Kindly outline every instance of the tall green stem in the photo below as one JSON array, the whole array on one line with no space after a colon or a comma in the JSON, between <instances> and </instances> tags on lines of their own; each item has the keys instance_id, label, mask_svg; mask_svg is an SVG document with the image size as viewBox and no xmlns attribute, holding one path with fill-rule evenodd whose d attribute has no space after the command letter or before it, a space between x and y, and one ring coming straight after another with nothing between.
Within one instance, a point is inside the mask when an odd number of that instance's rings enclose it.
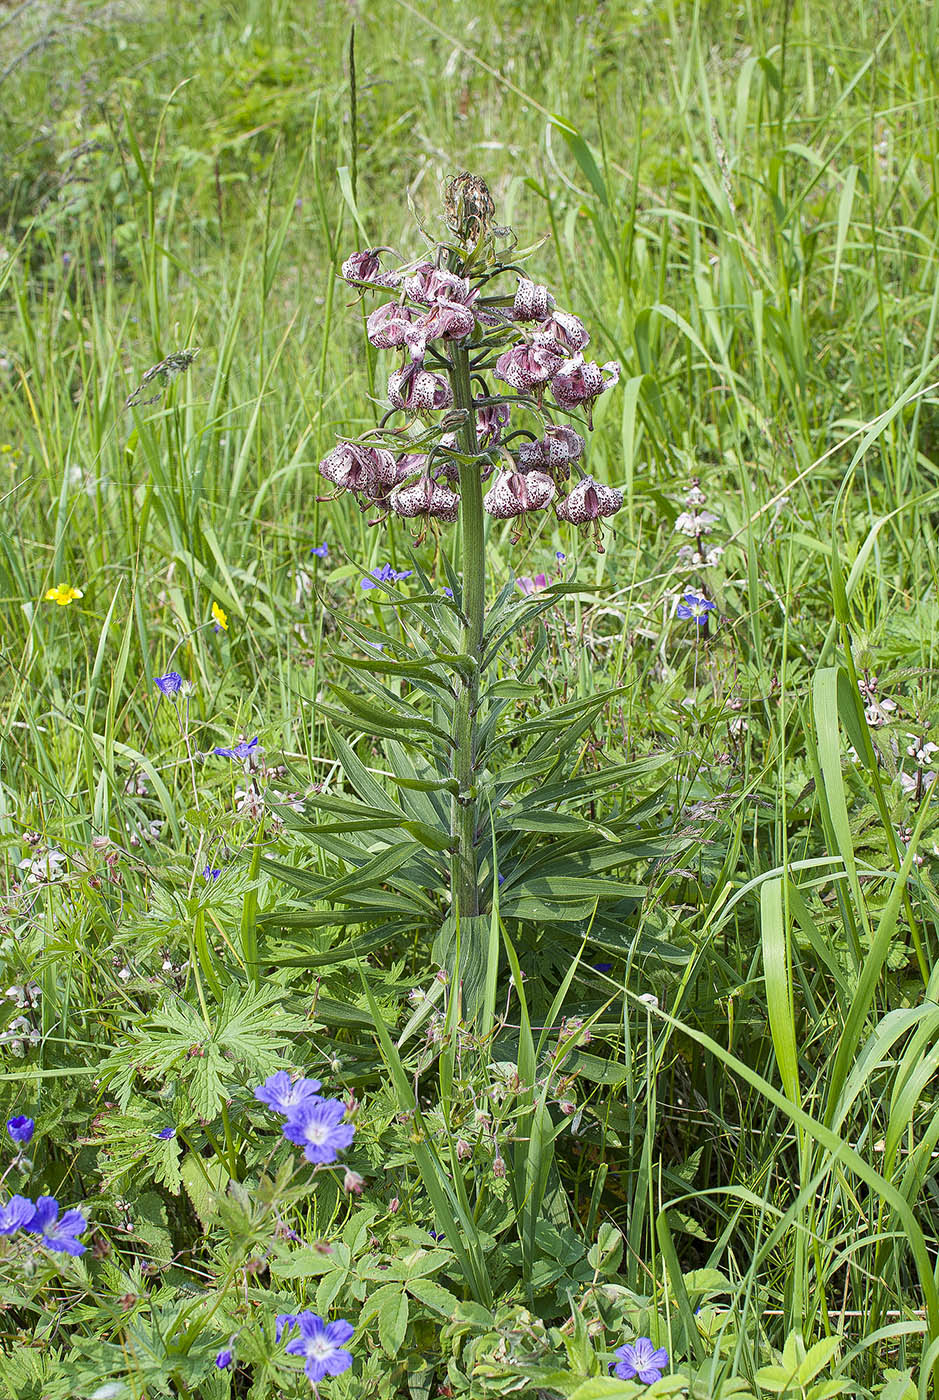
<instances>
[{"instance_id":1,"label":"tall green stem","mask_svg":"<svg viewBox=\"0 0 939 1400\"><path fill-rule=\"evenodd\" d=\"M451 804L451 885L454 907L461 918L480 914L476 847L478 816L475 776L477 726L480 680L478 665L481 656L485 611L485 561L482 487L478 462L460 466L462 545L462 609L464 616L461 651L468 660L467 670L457 678L458 690L454 718L454 740L453 775L459 786ZM476 457L478 448L468 349L455 343L451 352L451 380L456 408L465 410L465 420L458 433L461 452Z\"/></svg>"}]
</instances>

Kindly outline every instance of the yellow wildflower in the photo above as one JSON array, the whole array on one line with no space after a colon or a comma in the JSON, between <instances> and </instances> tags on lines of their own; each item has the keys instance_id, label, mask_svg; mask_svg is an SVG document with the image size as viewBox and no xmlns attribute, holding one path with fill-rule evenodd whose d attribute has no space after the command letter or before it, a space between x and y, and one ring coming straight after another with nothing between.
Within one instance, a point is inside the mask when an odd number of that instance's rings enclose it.
<instances>
[{"instance_id":1,"label":"yellow wildflower","mask_svg":"<svg viewBox=\"0 0 939 1400\"><path fill-rule=\"evenodd\" d=\"M49 589L45 595L45 600L54 602L61 606L67 605L76 599L80 599L84 596L82 591L70 585L61 584Z\"/></svg>"},{"instance_id":2,"label":"yellow wildflower","mask_svg":"<svg viewBox=\"0 0 939 1400\"><path fill-rule=\"evenodd\" d=\"M216 625L216 630L228 630L228 622L226 614L216 602L213 602L211 612Z\"/></svg>"}]
</instances>

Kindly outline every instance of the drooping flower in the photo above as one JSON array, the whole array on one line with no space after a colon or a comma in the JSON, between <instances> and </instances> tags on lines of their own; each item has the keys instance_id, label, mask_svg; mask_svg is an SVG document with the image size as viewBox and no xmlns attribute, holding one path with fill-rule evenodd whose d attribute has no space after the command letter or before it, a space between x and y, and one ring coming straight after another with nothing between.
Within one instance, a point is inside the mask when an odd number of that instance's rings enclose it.
<instances>
[{"instance_id":1,"label":"drooping flower","mask_svg":"<svg viewBox=\"0 0 939 1400\"><path fill-rule=\"evenodd\" d=\"M396 571L389 562L377 569L371 571L371 576L363 579L360 585L362 589L370 589L385 583L396 583L411 576L414 571Z\"/></svg>"},{"instance_id":2,"label":"drooping flower","mask_svg":"<svg viewBox=\"0 0 939 1400\"><path fill-rule=\"evenodd\" d=\"M599 395L616 384L620 376L620 365L612 360L601 367L594 362L585 361L582 353L578 352L565 360L551 379L551 389L558 406L571 410L583 404L586 408L588 423L592 429L592 404Z\"/></svg>"},{"instance_id":3,"label":"drooping flower","mask_svg":"<svg viewBox=\"0 0 939 1400\"><path fill-rule=\"evenodd\" d=\"M623 506L623 492L597 482L590 476L585 476L564 500L558 502L556 509L557 516L575 526L580 525L613 515Z\"/></svg>"},{"instance_id":4,"label":"drooping flower","mask_svg":"<svg viewBox=\"0 0 939 1400\"><path fill-rule=\"evenodd\" d=\"M207 882L214 882L221 876L221 869L212 867L208 864L202 871L202 878Z\"/></svg>"},{"instance_id":5,"label":"drooping flower","mask_svg":"<svg viewBox=\"0 0 939 1400\"><path fill-rule=\"evenodd\" d=\"M417 413L436 411L450 407L453 402L453 394L449 383L443 376L421 368L415 360L402 369L393 372L389 378L387 393L392 407Z\"/></svg>"},{"instance_id":6,"label":"drooping flower","mask_svg":"<svg viewBox=\"0 0 939 1400\"><path fill-rule=\"evenodd\" d=\"M496 377L522 392L546 383L559 372L565 361L563 348L554 339L536 334L530 342L524 341L505 351L497 360L494 371Z\"/></svg>"},{"instance_id":7,"label":"drooping flower","mask_svg":"<svg viewBox=\"0 0 939 1400\"><path fill-rule=\"evenodd\" d=\"M627 1380L635 1379L647 1385L658 1381L669 1361L668 1352L663 1348L656 1349L649 1338L639 1337L634 1344L626 1344L616 1350L615 1354L620 1360L613 1368L613 1373L617 1378Z\"/></svg>"},{"instance_id":8,"label":"drooping flower","mask_svg":"<svg viewBox=\"0 0 939 1400\"><path fill-rule=\"evenodd\" d=\"M421 305L428 307L438 300L446 299L468 306L472 304L477 294L468 281L446 269L440 269L425 261L417 266L409 276L404 279L403 287L406 296Z\"/></svg>"},{"instance_id":9,"label":"drooping flower","mask_svg":"<svg viewBox=\"0 0 939 1400\"><path fill-rule=\"evenodd\" d=\"M404 518L428 517L451 523L458 519L460 496L448 487L424 475L415 482L398 489L390 498L391 509L398 515Z\"/></svg>"},{"instance_id":10,"label":"drooping flower","mask_svg":"<svg viewBox=\"0 0 939 1400\"><path fill-rule=\"evenodd\" d=\"M344 1174L343 1183L343 1190L350 1194L361 1195L364 1183L364 1179L359 1173L347 1168Z\"/></svg>"},{"instance_id":11,"label":"drooping flower","mask_svg":"<svg viewBox=\"0 0 939 1400\"><path fill-rule=\"evenodd\" d=\"M531 471L527 473L501 471L484 498L484 507L488 513L499 519L510 519L547 506L556 494L555 483L546 475L538 471Z\"/></svg>"},{"instance_id":12,"label":"drooping flower","mask_svg":"<svg viewBox=\"0 0 939 1400\"><path fill-rule=\"evenodd\" d=\"M312 1099L319 1100L320 1080L304 1077L292 1080L286 1071L282 1070L274 1073L261 1085L254 1090L254 1097L275 1112L286 1115L295 1107Z\"/></svg>"},{"instance_id":13,"label":"drooping flower","mask_svg":"<svg viewBox=\"0 0 939 1400\"><path fill-rule=\"evenodd\" d=\"M715 604L702 596L691 593L686 593L676 608L676 616L683 620L693 619L699 628L706 623L708 613L715 610Z\"/></svg>"},{"instance_id":14,"label":"drooping flower","mask_svg":"<svg viewBox=\"0 0 939 1400\"><path fill-rule=\"evenodd\" d=\"M33 1118L23 1115L13 1117L7 1121L7 1130L10 1137L14 1142L25 1145L30 1142L34 1134L35 1124Z\"/></svg>"},{"instance_id":15,"label":"drooping flower","mask_svg":"<svg viewBox=\"0 0 939 1400\"><path fill-rule=\"evenodd\" d=\"M558 480L566 480L570 474L570 463L579 459L586 447L582 436L566 425L550 425L545 430L543 439L522 443L518 451L518 462L520 469L527 470L534 468L548 471Z\"/></svg>"},{"instance_id":16,"label":"drooping flower","mask_svg":"<svg viewBox=\"0 0 939 1400\"><path fill-rule=\"evenodd\" d=\"M366 324L367 337L372 345L380 349L399 348L405 344L414 327L415 315L409 308L397 302L392 302L377 308L368 316Z\"/></svg>"},{"instance_id":17,"label":"drooping flower","mask_svg":"<svg viewBox=\"0 0 939 1400\"><path fill-rule=\"evenodd\" d=\"M437 297L420 323L419 328L425 342L441 338L452 340L462 339L471 334L476 324L476 318L472 310L460 300L445 295Z\"/></svg>"},{"instance_id":18,"label":"drooping flower","mask_svg":"<svg viewBox=\"0 0 939 1400\"><path fill-rule=\"evenodd\" d=\"M211 614L215 624L215 632L224 631L228 631L228 622L227 615L216 601L212 603Z\"/></svg>"},{"instance_id":19,"label":"drooping flower","mask_svg":"<svg viewBox=\"0 0 939 1400\"><path fill-rule=\"evenodd\" d=\"M243 760L249 757L257 747L259 742L257 735L251 741L242 740L236 745L230 748L219 746L213 747L213 754L220 756Z\"/></svg>"},{"instance_id":20,"label":"drooping flower","mask_svg":"<svg viewBox=\"0 0 939 1400\"><path fill-rule=\"evenodd\" d=\"M329 551L328 545L325 542L311 548L310 554L320 558L327 558Z\"/></svg>"},{"instance_id":21,"label":"drooping flower","mask_svg":"<svg viewBox=\"0 0 939 1400\"><path fill-rule=\"evenodd\" d=\"M526 278L520 276L512 311L512 319L521 322L543 322L555 306L555 299L545 285L537 284Z\"/></svg>"},{"instance_id":22,"label":"drooping flower","mask_svg":"<svg viewBox=\"0 0 939 1400\"><path fill-rule=\"evenodd\" d=\"M580 319L572 313L557 310L541 323L539 330L541 334L552 337L571 352L576 353L584 349L591 339Z\"/></svg>"},{"instance_id":23,"label":"drooping flower","mask_svg":"<svg viewBox=\"0 0 939 1400\"><path fill-rule=\"evenodd\" d=\"M342 490L350 490L356 495L362 494L372 499L378 499L400 479L393 454L385 449L370 447L363 444L343 441L319 463L319 473Z\"/></svg>"},{"instance_id":24,"label":"drooping flower","mask_svg":"<svg viewBox=\"0 0 939 1400\"><path fill-rule=\"evenodd\" d=\"M46 591L44 596L46 601L52 601L61 606L66 606L74 600L83 598L83 592L71 585L60 584Z\"/></svg>"},{"instance_id":25,"label":"drooping flower","mask_svg":"<svg viewBox=\"0 0 939 1400\"><path fill-rule=\"evenodd\" d=\"M318 1164L329 1164L336 1160L338 1153L348 1147L353 1140L355 1129L353 1124L342 1121L347 1108L342 1101L334 1099L311 1099L290 1108L283 1129L284 1136L290 1141L304 1148L304 1155L308 1161Z\"/></svg>"},{"instance_id":26,"label":"drooping flower","mask_svg":"<svg viewBox=\"0 0 939 1400\"><path fill-rule=\"evenodd\" d=\"M29 1198L16 1194L0 1206L0 1235L11 1235L22 1229L28 1229L34 1218L36 1209L33 1203Z\"/></svg>"},{"instance_id":27,"label":"drooping flower","mask_svg":"<svg viewBox=\"0 0 939 1400\"><path fill-rule=\"evenodd\" d=\"M183 683L183 679L181 675L174 671L170 671L163 676L154 678L154 685L165 695L171 698L178 694L182 687Z\"/></svg>"},{"instance_id":28,"label":"drooping flower","mask_svg":"<svg viewBox=\"0 0 939 1400\"><path fill-rule=\"evenodd\" d=\"M42 1242L50 1250L77 1257L85 1252L86 1246L77 1238L87 1229L87 1220L79 1209L66 1210L59 1218L59 1205L55 1197L41 1195L36 1202L35 1212L29 1227L32 1232L40 1234Z\"/></svg>"},{"instance_id":29,"label":"drooping flower","mask_svg":"<svg viewBox=\"0 0 939 1400\"><path fill-rule=\"evenodd\" d=\"M315 1386L328 1375L338 1375L349 1369L353 1363L351 1353L342 1345L350 1340L355 1330L348 1321L341 1319L327 1324L317 1315L311 1312L302 1312L296 1319L300 1334L287 1342L286 1353L305 1357L304 1373Z\"/></svg>"},{"instance_id":30,"label":"drooping flower","mask_svg":"<svg viewBox=\"0 0 939 1400\"><path fill-rule=\"evenodd\" d=\"M231 1367L233 1360L233 1351L229 1346L219 1351L215 1359L215 1364L218 1369L225 1369Z\"/></svg>"},{"instance_id":31,"label":"drooping flower","mask_svg":"<svg viewBox=\"0 0 939 1400\"><path fill-rule=\"evenodd\" d=\"M503 430L510 422L510 405L506 404L485 405L478 409L476 420L477 441L480 448L484 448L498 443L501 439Z\"/></svg>"}]
</instances>

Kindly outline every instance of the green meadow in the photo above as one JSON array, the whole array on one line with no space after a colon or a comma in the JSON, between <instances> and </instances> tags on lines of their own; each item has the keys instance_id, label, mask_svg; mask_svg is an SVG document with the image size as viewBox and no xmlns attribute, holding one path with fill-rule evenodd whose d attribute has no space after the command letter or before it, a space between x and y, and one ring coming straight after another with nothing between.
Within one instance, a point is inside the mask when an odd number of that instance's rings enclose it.
<instances>
[{"instance_id":1,"label":"green meadow","mask_svg":"<svg viewBox=\"0 0 939 1400\"><path fill-rule=\"evenodd\" d=\"M939 831L933 803L939 760L939 9L925 0L639 0L621 3L250 0L9 2L0 8L0 1097L0 1400L408 1400L858 1397L917 1400L939 1393ZM392 497L341 491L317 469L341 441L386 442L389 375L418 351L375 348L365 320L386 298L339 275L356 250L381 249L384 268L467 254L441 202L460 171L487 182L495 214L462 269L503 258L503 301L528 277L591 330L587 356L620 376L566 419L587 441L581 467L622 506L581 529L545 509L470 517L469 476L510 470L520 439L473 459L460 406L410 415L406 430L461 489L461 519L404 519ZM465 343L438 341L426 361L478 393L512 329L500 308ZM535 439L544 385L512 402L512 424Z\"/></svg>"}]
</instances>

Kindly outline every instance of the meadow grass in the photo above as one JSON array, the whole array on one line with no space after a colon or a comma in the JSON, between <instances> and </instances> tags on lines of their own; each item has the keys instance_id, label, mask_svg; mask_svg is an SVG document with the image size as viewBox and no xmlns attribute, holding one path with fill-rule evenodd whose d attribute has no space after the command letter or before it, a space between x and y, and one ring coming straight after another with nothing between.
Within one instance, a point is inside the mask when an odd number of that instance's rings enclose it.
<instances>
[{"instance_id":1,"label":"meadow grass","mask_svg":"<svg viewBox=\"0 0 939 1400\"><path fill-rule=\"evenodd\" d=\"M273 1314L312 1306L356 1323L356 1368L328 1383L335 1395L499 1394L527 1376L531 1394L632 1395L632 1382L603 1381L613 1348L642 1334L663 1345L696 1393L929 1394L939 1355L936 1278L937 842L932 796L937 628L937 10L926 3L550 5L381 1L369 5L25 5L0 15L0 471L2 976L9 987L1 1080L8 1113L34 1115L38 1133L7 1187L87 1206L95 1249L26 1279L14 1250L3 1267L3 1390L14 1397L196 1395L305 1394L309 1382L273 1363ZM635 762L637 899L617 930L568 932L536 918L501 941L498 1026L464 1026L422 925L369 936L303 900L303 881L350 872L348 846L314 847L294 802L348 792L356 763L381 795L396 756L360 732L338 756L320 712L345 622L402 637L396 614L359 586L385 560L447 582L433 539L416 548L402 523L373 529L347 499L323 503L319 458L381 417L384 361L365 344L358 304L336 269L351 249L382 242L419 254L415 217L436 234L441 183L461 168L482 173L523 246L545 238L529 266L592 326L596 359L621 362L621 385L597 404L589 470L626 493L603 555L549 517L522 548L493 520L486 540L489 589L564 565L595 589L546 612L538 696L517 700L518 733L556 707L614 690L582 737L579 769ZM251 1102L251 1086L281 1066L301 1068L356 1096L358 1196L330 1174L291 1176ZM699 563L681 561L679 520L694 477L714 518ZM124 407L148 370L171 353L199 348L187 370ZM675 617L681 594L704 589L717 608L707 629ZM265 757L250 773L211 752L257 734ZM543 624L520 636L503 678L514 683ZM193 685L174 705L152 683L172 667ZM59 583L84 594L64 608L43 599ZM233 1335L236 1365L213 1363Z\"/></svg>"}]
</instances>

